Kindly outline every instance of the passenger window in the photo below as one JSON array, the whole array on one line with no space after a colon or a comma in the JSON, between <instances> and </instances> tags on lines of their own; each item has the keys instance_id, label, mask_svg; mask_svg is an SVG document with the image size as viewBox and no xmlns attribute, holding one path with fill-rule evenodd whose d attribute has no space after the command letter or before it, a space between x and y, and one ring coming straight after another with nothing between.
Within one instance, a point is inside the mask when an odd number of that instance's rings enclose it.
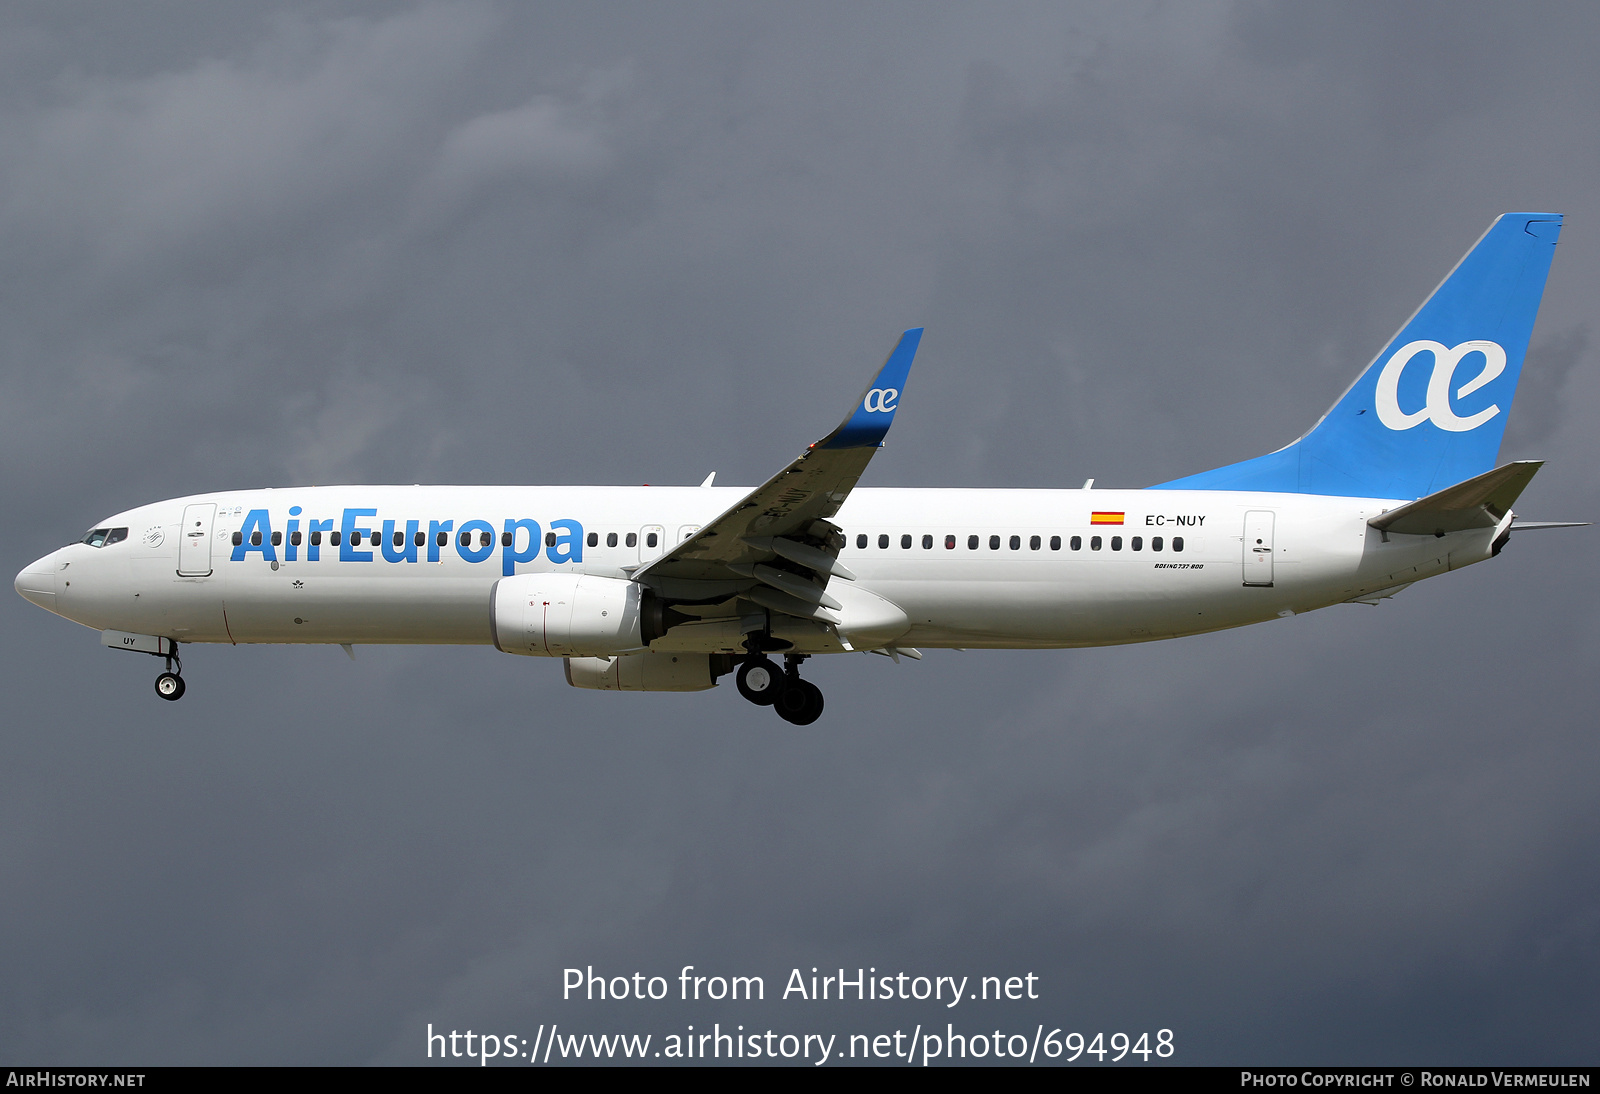
<instances>
[{"instance_id":1,"label":"passenger window","mask_svg":"<svg viewBox=\"0 0 1600 1094\"><path fill-rule=\"evenodd\" d=\"M989 541L989 548L992 550L996 550L1000 549L1001 540L999 535L991 535Z\"/></svg>"},{"instance_id":2,"label":"passenger window","mask_svg":"<svg viewBox=\"0 0 1600 1094\"><path fill-rule=\"evenodd\" d=\"M471 536L470 532L462 531L459 536L459 546L464 548L470 546Z\"/></svg>"},{"instance_id":3,"label":"passenger window","mask_svg":"<svg viewBox=\"0 0 1600 1094\"><path fill-rule=\"evenodd\" d=\"M503 531L501 535L501 545L508 548L513 546L513 533L510 531Z\"/></svg>"},{"instance_id":4,"label":"passenger window","mask_svg":"<svg viewBox=\"0 0 1600 1094\"><path fill-rule=\"evenodd\" d=\"M240 547L243 543L243 536L242 531L235 531L232 535L232 544ZM100 536L95 540L87 540L84 542L90 542L92 546L99 546L103 544L104 537Z\"/></svg>"},{"instance_id":5,"label":"passenger window","mask_svg":"<svg viewBox=\"0 0 1600 1094\"><path fill-rule=\"evenodd\" d=\"M419 531L413 537L415 546L420 547L424 546L426 543L426 533Z\"/></svg>"},{"instance_id":6,"label":"passenger window","mask_svg":"<svg viewBox=\"0 0 1600 1094\"><path fill-rule=\"evenodd\" d=\"M334 530L329 533L329 544L336 547L341 545L342 532L338 530ZM352 542L359 542L357 540Z\"/></svg>"},{"instance_id":7,"label":"passenger window","mask_svg":"<svg viewBox=\"0 0 1600 1094\"><path fill-rule=\"evenodd\" d=\"M909 549L912 547L913 537L909 534L903 534L901 537L901 549Z\"/></svg>"},{"instance_id":8,"label":"passenger window","mask_svg":"<svg viewBox=\"0 0 1600 1094\"><path fill-rule=\"evenodd\" d=\"M618 537L615 532L607 533L606 542L607 547L615 548L618 544Z\"/></svg>"},{"instance_id":9,"label":"passenger window","mask_svg":"<svg viewBox=\"0 0 1600 1094\"><path fill-rule=\"evenodd\" d=\"M447 546L449 537L447 532L438 531L435 538L436 546L441 548Z\"/></svg>"},{"instance_id":10,"label":"passenger window","mask_svg":"<svg viewBox=\"0 0 1600 1094\"><path fill-rule=\"evenodd\" d=\"M1157 536L1156 537L1152 537L1150 546L1153 552L1161 552L1163 549L1163 537Z\"/></svg>"},{"instance_id":11,"label":"passenger window","mask_svg":"<svg viewBox=\"0 0 1600 1094\"><path fill-rule=\"evenodd\" d=\"M1009 542L1009 546L1011 550L1019 550L1021 546L1021 537L1017 535L1011 535Z\"/></svg>"},{"instance_id":12,"label":"passenger window","mask_svg":"<svg viewBox=\"0 0 1600 1094\"><path fill-rule=\"evenodd\" d=\"M275 547L281 545L282 539L282 534L278 530L271 533L271 544Z\"/></svg>"},{"instance_id":13,"label":"passenger window","mask_svg":"<svg viewBox=\"0 0 1600 1094\"><path fill-rule=\"evenodd\" d=\"M124 527L111 529L105 541L104 545L109 546L126 540L128 535L128 529Z\"/></svg>"},{"instance_id":14,"label":"passenger window","mask_svg":"<svg viewBox=\"0 0 1600 1094\"><path fill-rule=\"evenodd\" d=\"M1079 551L1082 547L1082 540L1080 536L1073 536L1070 540L1070 549L1073 551Z\"/></svg>"},{"instance_id":15,"label":"passenger window","mask_svg":"<svg viewBox=\"0 0 1600 1094\"><path fill-rule=\"evenodd\" d=\"M955 549L956 545L956 537L953 535L947 535L945 538L945 545L946 549Z\"/></svg>"},{"instance_id":16,"label":"passenger window","mask_svg":"<svg viewBox=\"0 0 1600 1094\"><path fill-rule=\"evenodd\" d=\"M856 547L859 549L865 549L868 545L868 536L865 534L858 534L856 538Z\"/></svg>"},{"instance_id":17,"label":"passenger window","mask_svg":"<svg viewBox=\"0 0 1600 1094\"><path fill-rule=\"evenodd\" d=\"M545 540L545 545L548 547L555 547L557 538L555 531L550 531L546 533Z\"/></svg>"},{"instance_id":18,"label":"passenger window","mask_svg":"<svg viewBox=\"0 0 1600 1094\"><path fill-rule=\"evenodd\" d=\"M1090 540L1090 546L1091 550L1098 551L1102 549L1102 538L1099 536L1093 536Z\"/></svg>"},{"instance_id":19,"label":"passenger window","mask_svg":"<svg viewBox=\"0 0 1600 1094\"><path fill-rule=\"evenodd\" d=\"M1173 537L1171 547L1173 552L1182 552L1184 549L1184 537L1178 536Z\"/></svg>"},{"instance_id":20,"label":"passenger window","mask_svg":"<svg viewBox=\"0 0 1600 1094\"><path fill-rule=\"evenodd\" d=\"M625 546L630 548L637 547L637 534L633 532L628 532L625 537Z\"/></svg>"},{"instance_id":21,"label":"passenger window","mask_svg":"<svg viewBox=\"0 0 1600 1094\"><path fill-rule=\"evenodd\" d=\"M979 546L979 536L975 535L969 535L968 540L968 550L976 550Z\"/></svg>"},{"instance_id":22,"label":"passenger window","mask_svg":"<svg viewBox=\"0 0 1600 1094\"><path fill-rule=\"evenodd\" d=\"M887 549L889 545L889 536L886 534L880 534L878 538L878 545L879 549Z\"/></svg>"},{"instance_id":23,"label":"passenger window","mask_svg":"<svg viewBox=\"0 0 1600 1094\"><path fill-rule=\"evenodd\" d=\"M352 531L350 538L350 543L354 546L359 546L362 541L362 534L358 531Z\"/></svg>"},{"instance_id":24,"label":"passenger window","mask_svg":"<svg viewBox=\"0 0 1600 1094\"><path fill-rule=\"evenodd\" d=\"M262 536L261 531L257 530L252 532L250 539L251 545L259 547L262 543Z\"/></svg>"},{"instance_id":25,"label":"passenger window","mask_svg":"<svg viewBox=\"0 0 1600 1094\"><path fill-rule=\"evenodd\" d=\"M302 534L298 529L290 534L290 544L297 547L302 544Z\"/></svg>"},{"instance_id":26,"label":"passenger window","mask_svg":"<svg viewBox=\"0 0 1600 1094\"><path fill-rule=\"evenodd\" d=\"M1132 550L1136 552L1141 551L1143 547L1143 538L1136 536L1132 537L1130 545Z\"/></svg>"},{"instance_id":27,"label":"passenger window","mask_svg":"<svg viewBox=\"0 0 1600 1094\"><path fill-rule=\"evenodd\" d=\"M1050 542L1050 549L1053 551L1058 551L1061 547L1061 537L1057 535L1058 536L1052 536Z\"/></svg>"},{"instance_id":28,"label":"passenger window","mask_svg":"<svg viewBox=\"0 0 1600 1094\"><path fill-rule=\"evenodd\" d=\"M1123 547L1123 538L1120 536L1113 536L1111 539L1111 549L1114 551L1120 551Z\"/></svg>"},{"instance_id":29,"label":"passenger window","mask_svg":"<svg viewBox=\"0 0 1600 1094\"><path fill-rule=\"evenodd\" d=\"M655 548L658 544L659 538L657 532L651 532L647 534L646 541L646 546L650 548Z\"/></svg>"},{"instance_id":30,"label":"passenger window","mask_svg":"<svg viewBox=\"0 0 1600 1094\"><path fill-rule=\"evenodd\" d=\"M493 537L491 532L487 530L480 531L479 542L481 547L487 547L492 546Z\"/></svg>"},{"instance_id":31,"label":"passenger window","mask_svg":"<svg viewBox=\"0 0 1600 1094\"><path fill-rule=\"evenodd\" d=\"M395 531L392 536L392 545L396 548L401 548L404 544L404 533L401 531Z\"/></svg>"},{"instance_id":32,"label":"passenger window","mask_svg":"<svg viewBox=\"0 0 1600 1094\"><path fill-rule=\"evenodd\" d=\"M322 541L322 533L319 531L312 531L310 538L310 544L316 546L320 546Z\"/></svg>"},{"instance_id":33,"label":"passenger window","mask_svg":"<svg viewBox=\"0 0 1600 1094\"><path fill-rule=\"evenodd\" d=\"M922 538L922 545L924 549L932 549L934 545L933 535L929 534L925 534Z\"/></svg>"},{"instance_id":34,"label":"passenger window","mask_svg":"<svg viewBox=\"0 0 1600 1094\"><path fill-rule=\"evenodd\" d=\"M1041 538L1035 535L1030 538L1029 545L1031 550L1039 550L1041 546Z\"/></svg>"},{"instance_id":35,"label":"passenger window","mask_svg":"<svg viewBox=\"0 0 1600 1094\"><path fill-rule=\"evenodd\" d=\"M588 547L597 547L599 540L598 533L590 532L586 538L586 543Z\"/></svg>"}]
</instances>

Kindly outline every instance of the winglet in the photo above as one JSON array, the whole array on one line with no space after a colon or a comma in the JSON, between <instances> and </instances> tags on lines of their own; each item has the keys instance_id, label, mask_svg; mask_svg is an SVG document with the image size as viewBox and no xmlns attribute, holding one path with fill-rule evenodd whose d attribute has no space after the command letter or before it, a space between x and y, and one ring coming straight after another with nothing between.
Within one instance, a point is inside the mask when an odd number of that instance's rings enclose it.
<instances>
[{"instance_id":1,"label":"winglet","mask_svg":"<svg viewBox=\"0 0 1600 1094\"><path fill-rule=\"evenodd\" d=\"M889 429L923 332L923 327L906 330L852 413L835 431L816 444L814 448L837 449L879 446Z\"/></svg>"}]
</instances>

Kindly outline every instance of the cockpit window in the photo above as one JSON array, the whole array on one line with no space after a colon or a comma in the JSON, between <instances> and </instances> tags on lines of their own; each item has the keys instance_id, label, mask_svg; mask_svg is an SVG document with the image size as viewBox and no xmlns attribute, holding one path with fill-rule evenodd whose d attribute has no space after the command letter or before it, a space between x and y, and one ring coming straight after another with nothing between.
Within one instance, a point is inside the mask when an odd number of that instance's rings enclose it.
<instances>
[{"instance_id":1,"label":"cockpit window","mask_svg":"<svg viewBox=\"0 0 1600 1094\"><path fill-rule=\"evenodd\" d=\"M103 545L109 546L124 541L128 538L128 528L124 527L112 528Z\"/></svg>"},{"instance_id":2,"label":"cockpit window","mask_svg":"<svg viewBox=\"0 0 1600 1094\"><path fill-rule=\"evenodd\" d=\"M111 530L108 528L100 528L89 531L81 542L93 547L99 547L103 546Z\"/></svg>"}]
</instances>

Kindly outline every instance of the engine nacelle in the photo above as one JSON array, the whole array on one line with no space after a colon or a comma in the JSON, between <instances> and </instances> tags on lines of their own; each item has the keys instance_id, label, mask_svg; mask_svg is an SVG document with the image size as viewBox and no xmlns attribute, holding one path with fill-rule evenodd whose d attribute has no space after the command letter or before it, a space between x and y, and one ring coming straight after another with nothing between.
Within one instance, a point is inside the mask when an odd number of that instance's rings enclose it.
<instances>
[{"instance_id":1,"label":"engine nacelle","mask_svg":"<svg viewBox=\"0 0 1600 1094\"><path fill-rule=\"evenodd\" d=\"M491 625L494 644L500 651L520 655L576 657L606 656L644 649L670 625L685 618L658 603L652 593L629 580L569 573L519 574L496 581L491 593Z\"/></svg>"},{"instance_id":2,"label":"engine nacelle","mask_svg":"<svg viewBox=\"0 0 1600 1094\"><path fill-rule=\"evenodd\" d=\"M732 669L732 656L725 654L647 652L609 657L568 657L565 663L566 679L571 686L587 689L625 691L672 691L683 692L705 690L715 686L717 677Z\"/></svg>"}]
</instances>

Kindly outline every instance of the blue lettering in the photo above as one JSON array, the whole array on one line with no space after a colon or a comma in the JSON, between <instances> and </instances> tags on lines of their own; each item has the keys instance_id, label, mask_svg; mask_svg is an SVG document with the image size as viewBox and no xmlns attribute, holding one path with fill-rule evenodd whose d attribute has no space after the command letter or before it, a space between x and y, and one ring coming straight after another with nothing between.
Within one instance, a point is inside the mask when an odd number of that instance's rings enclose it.
<instances>
[{"instance_id":1,"label":"blue lettering","mask_svg":"<svg viewBox=\"0 0 1600 1094\"><path fill-rule=\"evenodd\" d=\"M347 508L343 511L342 526L343 537L340 547L339 562L369 562L373 560L372 551L359 551L354 549L351 540L357 533L364 539L371 530L366 527L356 527L355 521L361 517L376 515L376 509L370 508L357 509Z\"/></svg>"},{"instance_id":2,"label":"blue lettering","mask_svg":"<svg viewBox=\"0 0 1600 1094\"><path fill-rule=\"evenodd\" d=\"M562 530L555 542L548 547L547 556L551 562L559 564L565 562L582 563L583 531L581 524L577 520L561 519L552 521L550 525L552 530Z\"/></svg>"},{"instance_id":3,"label":"blue lettering","mask_svg":"<svg viewBox=\"0 0 1600 1094\"><path fill-rule=\"evenodd\" d=\"M502 553L503 561L503 576L514 575L516 563L532 561L538 558L540 551L540 526L536 521L527 518L517 519L508 518L505 522L505 534L510 537L510 542L504 544ZM528 534L527 546L521 550L517 548L518 530L525 530Z\"/></svg>"},{"instance_id":4,"label":"blue lettering","mask_svg":"<svg viewBox=\"0 0 1600 1094\"><path fill-rule=\"evenodd\" d=\"M454 521L429 521L429 528L427 550L427 561L432 562L440 562L440 553L439 532L448 533L453 530Z\"/></svg>"},{"instance_id":5,"label":"blue lettering","mask_svg":"<svg viewBox=\"0 0 1600 1094\"><path fill-rule=\"evenodd\" d=\"M318 561L320 557L320 539L321 533L331 531L334 524L333 519L321 520L308 520L310 541L307 550L307 561Z\"/></svg>"},{"instance_id":6,"label":"blue lettering","mask_svg":"<svg viewBox=\"0 0 1600 1094\"><path fill-rule=\"evenodd\" d=\"M408 562L415 563L417 559L415 536L420 523L416 520L408 520L401 547L392 547L395 536L395 520L386 520L383 524L383 537L381 543L381 548L384 559L390 562Z\"/></svg>"},{"instance_id":7,"label":"blue lettering","mask_svg":"<svg viewBox=\"0 0 1600 1094\"><path fill-rule=\"evenodd\" d=\"M241 530L241 542L232 549L231 561L242 561L249 551L259 551L264 561L277 561L276 552L271 543L270 519L267 510L261 509L249 511ZM252 536L259 536L260 545L252 545Z\"/></svg>"},{"instance_id":8,"label":"blue lettering","mask_svg":"<svg viewBox=\"0 0 1600 1094\"><path fill-rule=\"evenodd\" d=\"M478 533L482 533L485 538L492 537L492 526L485 520L469 520L460 525L460 534L457 538L457 552L468 563L475 563L485 561L493 551L492 538L478 547L474 545L479 538Z\"/></svg>"}]
</instances>

